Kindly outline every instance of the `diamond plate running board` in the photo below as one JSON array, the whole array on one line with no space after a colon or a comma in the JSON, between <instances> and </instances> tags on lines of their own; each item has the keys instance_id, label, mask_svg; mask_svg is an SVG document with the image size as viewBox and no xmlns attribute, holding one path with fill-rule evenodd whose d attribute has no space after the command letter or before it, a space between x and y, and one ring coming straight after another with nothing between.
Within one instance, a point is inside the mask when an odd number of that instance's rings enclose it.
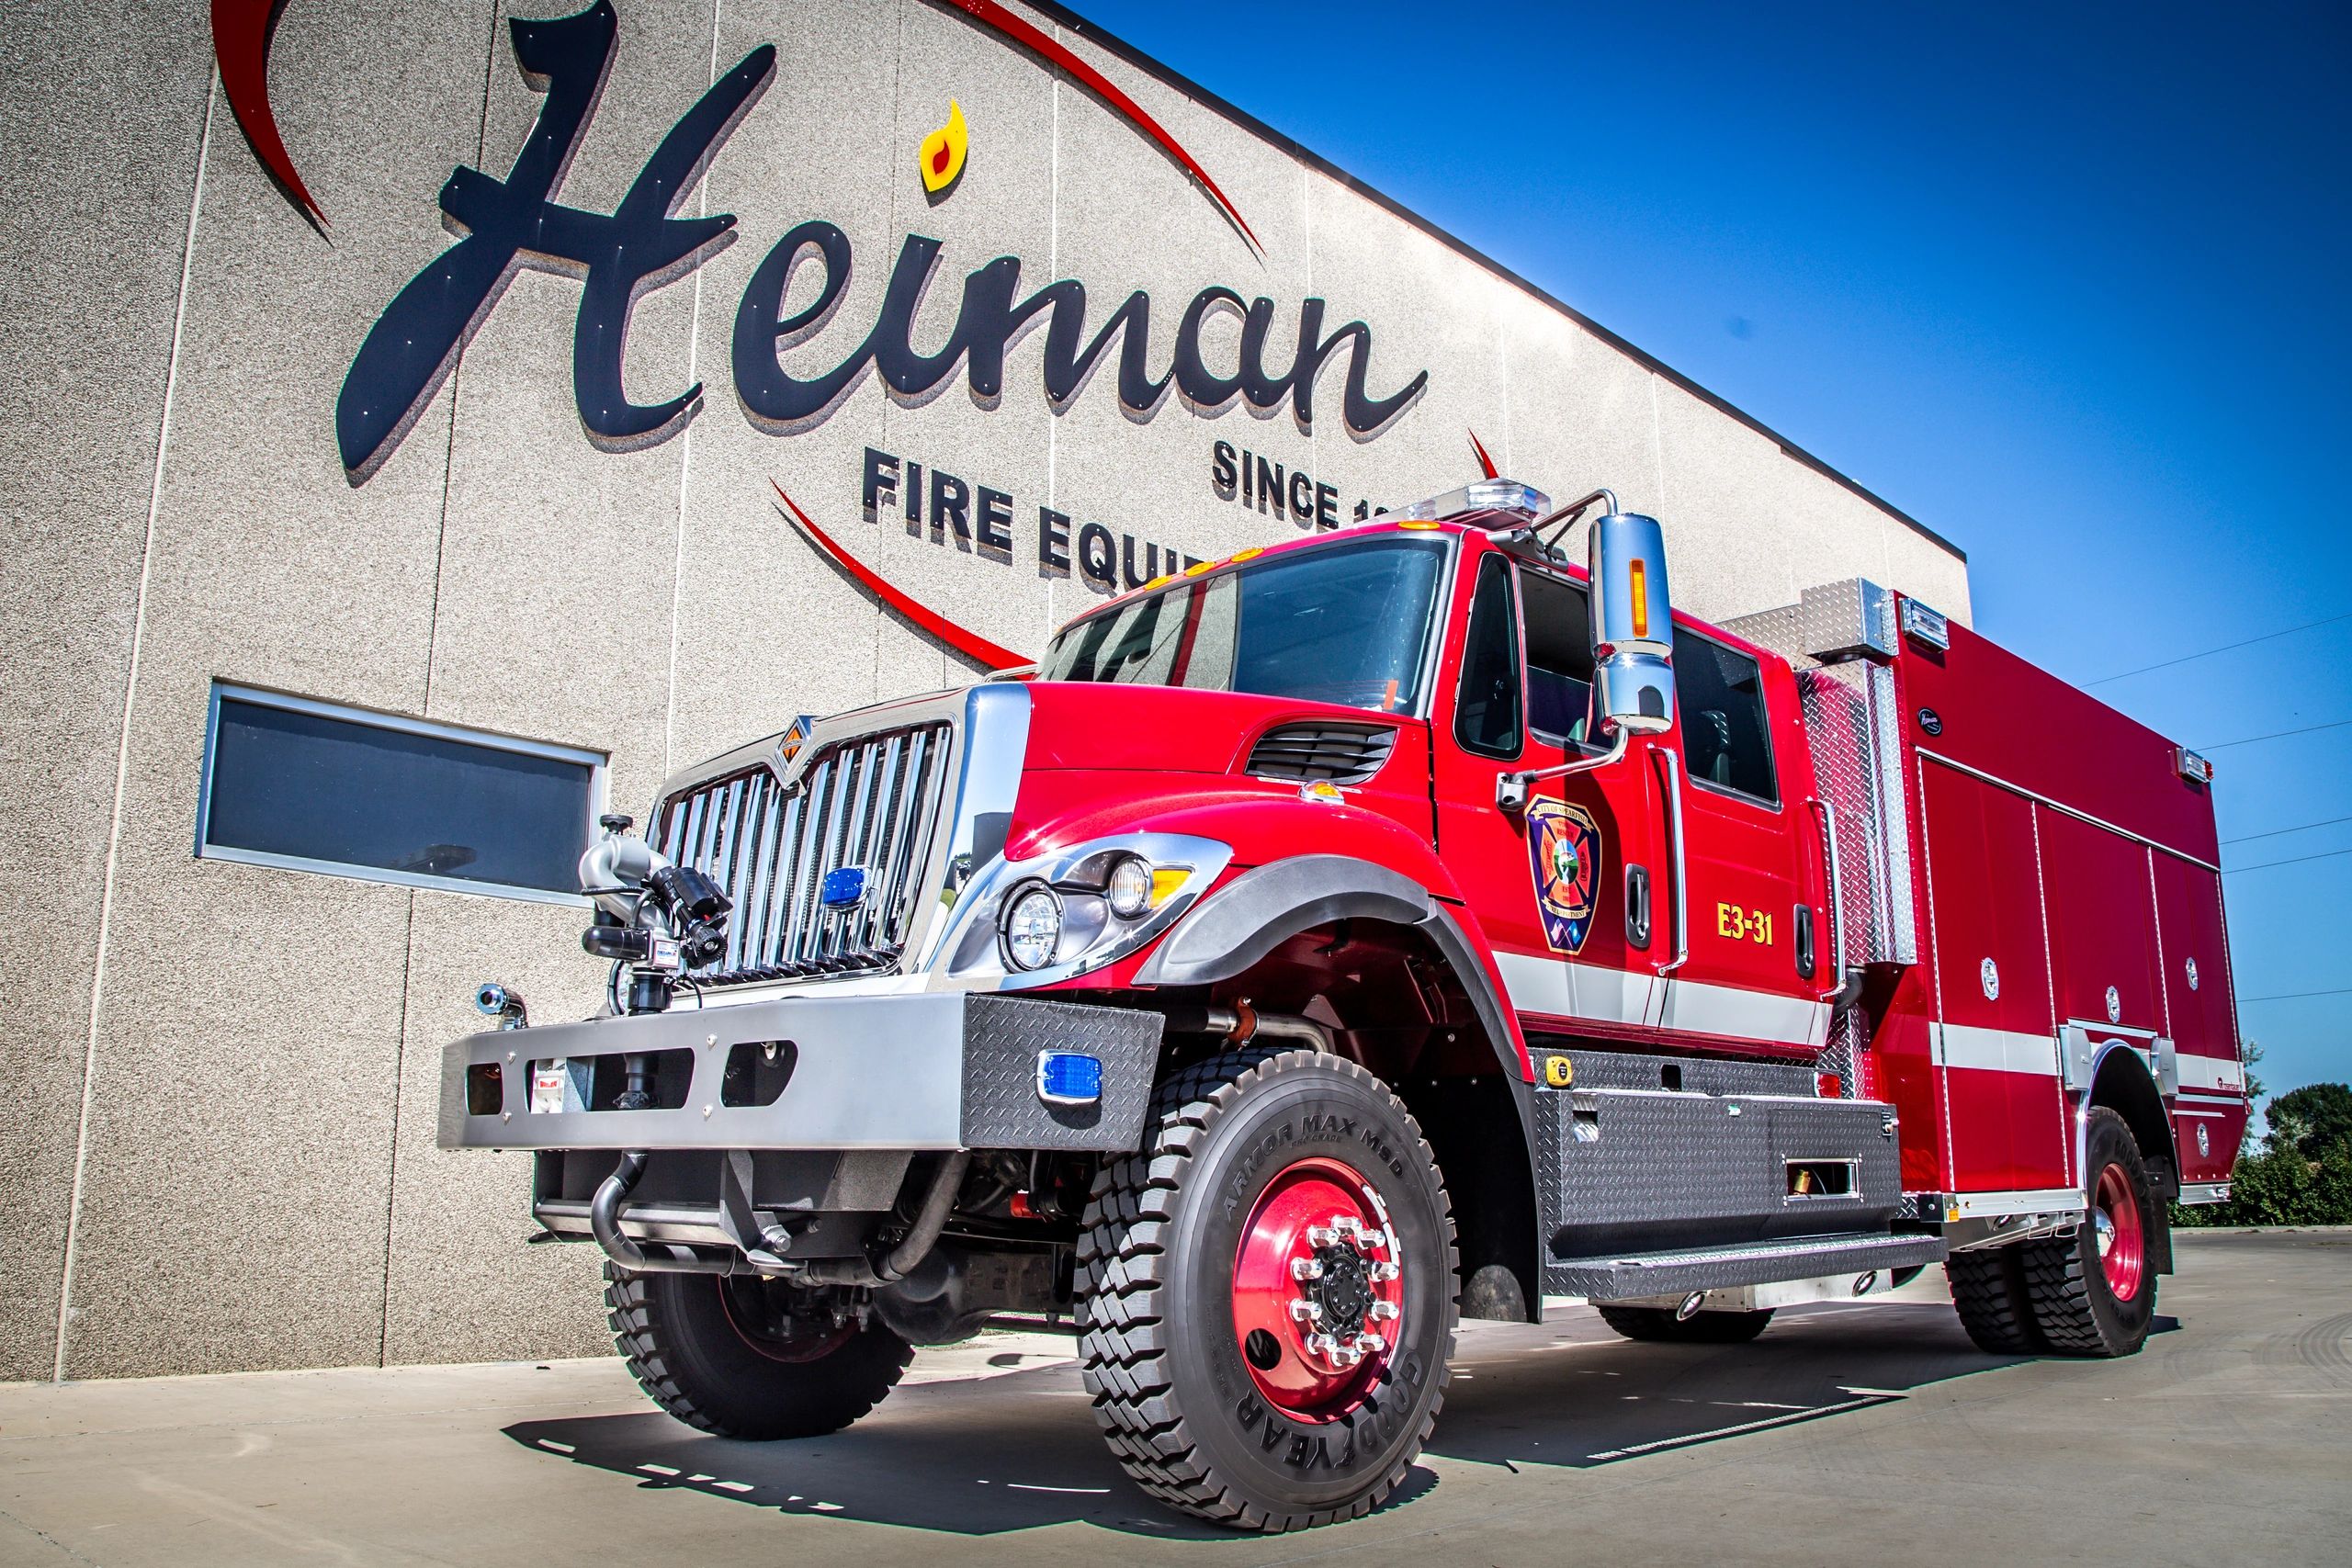
<instances>
[{"instance_id":1,"label":"diamond plate running board","mask_svg":"<svg viewBox=\"0 0 2352 1568\"><path fill-rule=\"evenodd\" d=\"M1895 1269L1938 1262L1946 1256L1946 1243L1939 1236L1875 1234L1840 1236L1815 1236L1719 1247L1551 1260L1544 1270L1545 1293L1579 1295L1593 1301L1623 1300L1799 1280L1878 1269Z\"/></svg>"}]
</instances>

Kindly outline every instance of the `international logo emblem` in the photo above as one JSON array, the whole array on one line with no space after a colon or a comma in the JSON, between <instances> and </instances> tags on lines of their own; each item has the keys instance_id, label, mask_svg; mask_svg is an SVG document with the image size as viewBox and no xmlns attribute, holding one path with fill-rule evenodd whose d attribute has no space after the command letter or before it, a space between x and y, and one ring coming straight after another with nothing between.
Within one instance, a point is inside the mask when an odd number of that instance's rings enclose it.
<instances>
[{"instance_id":1,"label":"international logo emblem","mask_svg":"<svg viewBox=\"0 0 2352 1568\"><path fill-rule=\"evenodd\" d=\"M1589 934L1600 880L1601 838L1594 819L1583 807L1555 799L1537 799L1527 811L1531 861L1540 919L1547 945L1560 953L1579 952Z\"/></svg>"}]
</instances>

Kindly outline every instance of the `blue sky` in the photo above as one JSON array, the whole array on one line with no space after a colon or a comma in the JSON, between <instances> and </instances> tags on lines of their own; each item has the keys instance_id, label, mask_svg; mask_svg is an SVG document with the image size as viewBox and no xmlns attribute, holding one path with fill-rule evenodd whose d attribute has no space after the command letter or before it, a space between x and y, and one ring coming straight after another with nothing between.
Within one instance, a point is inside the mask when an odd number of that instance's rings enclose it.
<instances>
[{"instance_id":1,"label":"blue sky","mask_svg":"<svg viewBox=\"0 0 2352 1568\"><path fill-rule=\"evenodd\" d=\"M2352 8L2317 5L1436 6L1075 0L1080 13L1397 199L1784 434L1967 549L1978 628L2177 739L2212 750L2222 839L2226 881L2244 1032L2266 1048L2259 1074L2273 1091L2352 1071L2352 821L2276 834L2352 813L2352 724L2245 746L2229 741L2352 718L2352 618L2140 676L2102 678L2352 611L2341 468L2351 462Z\"/></svg>"}]
</instances>

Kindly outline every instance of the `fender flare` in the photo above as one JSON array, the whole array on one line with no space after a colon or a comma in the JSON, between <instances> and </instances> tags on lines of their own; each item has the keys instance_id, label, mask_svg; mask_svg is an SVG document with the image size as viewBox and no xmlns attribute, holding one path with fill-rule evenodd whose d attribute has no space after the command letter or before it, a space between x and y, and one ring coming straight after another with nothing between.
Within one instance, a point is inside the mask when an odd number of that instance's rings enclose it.
<instances>
[{"instance_id":1,"label":"fender flare","mask_svg":"<svg viewBox=\"0 0 2352 1568\"><path fill-rule=\"evenodd\" d=\"M1306 854L1267 863L1242 874L1189 912L1159 943L1137 972L1136 983L1159 987L1204 985L1241 974L1295 933L1345 918L1374 919L1417 929L1429 940L1463 986L1512 1092L1524 1133L1532 1136L1532 1073L1510 1010L1497 991L1476 942L1449 908L1418 882L1374 863L1341 854Z\"/></svg>"},{"instance_id":2,"label":"fender flare","mask_svg":"<svg viewBox=\"0 0 2352 1568\"><path fill-rule=\"evenodd\" d=\"M1428 890L1410 879L1373 863L1340 854L1308 854L1267 863L1242 874L1186 914L1157 947L1136 974L1138 983L1158 986L1206 985L1244 972L1295 932L1342 919L1371 919L1417 926L1429 918L1432 903Z\"/></svg>"},{"instance_id":3,"label":"fender flare","mask_svg":"<svg viewBox=\"0 0 2352 1568\"><path fill-rule=\"evenodd\" d=\"M2086 1089L2080 1093L2074 1118L2075 1168L2087 1195L2092 1177L2086 1167L2088 1113L2094 1107L2112 1110L2124 1120L2145 1157L2162 1161L2163 1170L2156 1183L2159 1224L2150 1241L2151 1260L2159 1273L2174 1272L2169 1227L2163 1223L2163 1202L2178 1195L2180 1165L2175 1131L2158 1083L2136 1051L2110 1041L2094 1057Z\"/></svg>"}]
</instances>

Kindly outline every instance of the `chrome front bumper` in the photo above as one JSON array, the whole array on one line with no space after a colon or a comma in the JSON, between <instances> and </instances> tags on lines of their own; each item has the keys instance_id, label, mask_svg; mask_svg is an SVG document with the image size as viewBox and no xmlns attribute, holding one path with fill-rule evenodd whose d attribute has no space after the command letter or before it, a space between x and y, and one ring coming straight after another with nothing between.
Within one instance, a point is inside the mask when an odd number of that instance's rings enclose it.
<instances>
[{"instance_id":1,"label":"chrome front bumper","mask_svg":"<svg viewBox=\"0 0 2352 1568\"><path fill-rule=\"evenodd\" d=\"M983 1148L1124 1151L1138 1147L1163 1025L1158 1013L987 993L949 992L855 997L810 997L475 1033L445 1047L437 1141L442 1148L896 1150ZM683 1103L668 1109L591 1110L568 1095L565 1109L533 1110L532 1080L537 1064L660 1052L690 1052L693 1072ZM721 1082L734 1046L791 1042L792 1068L780 1094L767 1105L727 1105ZM1040 1093L1038 1058L1047 1052L1080 1052L1102 1062L1101 1099L1080 1104L1048 1102Z\"/></svg>"}]
</instances>

